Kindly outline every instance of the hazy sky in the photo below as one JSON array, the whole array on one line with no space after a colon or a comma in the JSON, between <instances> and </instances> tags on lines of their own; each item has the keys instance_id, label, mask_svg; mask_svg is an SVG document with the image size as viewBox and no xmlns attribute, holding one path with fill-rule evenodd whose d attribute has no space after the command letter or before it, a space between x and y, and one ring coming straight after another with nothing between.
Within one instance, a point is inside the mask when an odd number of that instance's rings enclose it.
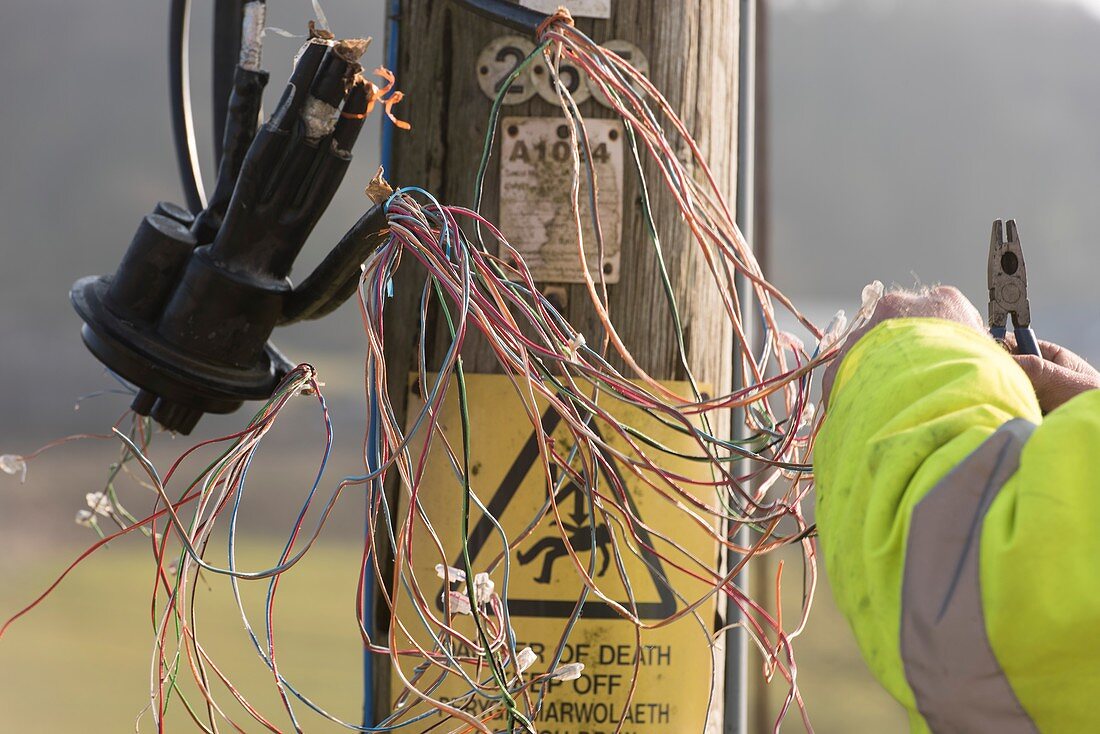
<instances>
[{"instance_id":1,"label":"hazy sky","mask_svg":"<svg viewBox=\"0 0 1100 734\"><path fill-rule=\"evenodd\" d=\"M873 8L888 10L897 7L904 0L761 0L777 10L798 9L808 10L819 9L825 9L842 3L859 4ZM1072 5L1078 6L1100 20L1100 0L1032 0L1033 2Z\"/></svg>"},{"instance_id":2,"label":"hazy sky","mask_svg":"<svg viewBox=\"0 0 1100 734\"><path fill-rule=\"evenodd\" d=\"M1077 5L1084 9L1093 16L1100 19L1100 0L1036 0L1040 2L1047 2L1063 4Z\"/></svg>"}]
</instances>

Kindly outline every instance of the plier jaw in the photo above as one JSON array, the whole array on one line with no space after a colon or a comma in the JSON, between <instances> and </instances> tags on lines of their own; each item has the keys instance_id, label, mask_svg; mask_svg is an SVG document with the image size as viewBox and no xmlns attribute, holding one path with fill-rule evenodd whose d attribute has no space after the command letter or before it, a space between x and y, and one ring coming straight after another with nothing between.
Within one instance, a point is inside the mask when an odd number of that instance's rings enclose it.
<instances>
[{"instance_id":1,"label":"plier jaw","mask_svg":"<svg viewBox=\"0 0 1100 734\"><path fill-rule=\"evenodd\" d=\"M1012 218L1005 222L999 219L994 221L992 228L988 262L989 312L989 328L994 338L1000 341L1005 339L1008 319L1011 315L1017 342L1017 354L1040 354L1034 334L1030 327L1031 318L1027 289L1026 269L1016 223Z\"/></svg>"}]
</instances>

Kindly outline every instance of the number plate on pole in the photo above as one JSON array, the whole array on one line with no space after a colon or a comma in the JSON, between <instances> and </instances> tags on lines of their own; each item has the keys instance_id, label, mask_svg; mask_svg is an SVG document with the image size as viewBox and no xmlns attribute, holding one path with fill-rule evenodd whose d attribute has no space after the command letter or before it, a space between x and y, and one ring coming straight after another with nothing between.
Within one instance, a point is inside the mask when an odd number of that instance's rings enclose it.
<instances>
[{"instance_id":1,"label":"number plate on pole","mask_svg":"<svg viewBox=\"0 0 1100 734\"><path fill-rule=\"evenodd\" d=\"M593 281L619 282L623 203L623 126L619 120L589 119L586 124L593 165L601 238L597 236L591 204L593 190L583 151L580 157L581 165L579 199L580 239L571 194L574 171L574 149L567 120L559 118L505 117L502 122L500 221L502 232L523 257L538 283L580 283L585 281L579 241L583 241L583 254Z\"/></svg>"},{"instance_id":2,"label":"number plate on pole","mask_svg":"<svg viewBox=\"0 0 1100 734\"><path fill-rule=\"evenodd\" d=\"M495 99L504 85L535 47L531 41L521 36L508 35L495 38L482 50L478 60L478 83L483 92L491 99ZM509 87L502 101L503 104L517 104L527 101L536 93L529 70L520 72Z\"/></svg>"}]
</instances>

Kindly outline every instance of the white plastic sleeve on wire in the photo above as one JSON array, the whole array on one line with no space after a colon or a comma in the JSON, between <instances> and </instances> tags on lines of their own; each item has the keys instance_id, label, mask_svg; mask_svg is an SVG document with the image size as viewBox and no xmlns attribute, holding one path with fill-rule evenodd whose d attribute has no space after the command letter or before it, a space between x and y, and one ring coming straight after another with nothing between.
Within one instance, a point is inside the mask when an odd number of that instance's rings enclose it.
<instances>
[{"instance_id":1,"label":"white plastic sleeve on wire","mask_svg":"<svg viewBox=\"0 0 1100 734\"><path fill-rule=\"evenodd\" d=\"M245 4L244 9L239 65L243 68L250 71L261 71L262 40L265 27L266 13L266 3L254 0Z\"/></svg>"}]
</instances>

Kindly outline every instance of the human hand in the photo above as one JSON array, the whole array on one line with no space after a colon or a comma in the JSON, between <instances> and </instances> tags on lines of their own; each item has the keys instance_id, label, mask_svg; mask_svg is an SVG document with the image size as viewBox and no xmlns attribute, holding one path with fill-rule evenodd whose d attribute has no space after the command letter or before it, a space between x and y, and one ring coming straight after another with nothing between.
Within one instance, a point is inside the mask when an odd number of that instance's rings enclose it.
<instances>
[{"instance_id":1,"label":"human hand","mask_svg":"<svg viewBox=\"0 0 1100 734\"><path fill-rule=\"evenodd\" d=\"M1033 386L1044 414L1048 413L1082 392L1093 389L1100 389L1100 373L1085 360L1071 351L1053 343L1039 340L1041 355L1012 355L1027 375ZM1006 345L1013 351L1015 346L1011 335L1006 341Z\"/></svg>"},{"instance_id":2,"label":"human hand","mask_svg":"<svg viewBox=\"0 0 1100 734\"><path fill-rule=\"evenodd\" d=\"M861 337L883 321L894 318L915 318L920 317L939 318L958 322L985 333L985 323L977 308L956 288L949 286L938 286L914 291L896 290L886 294L879 300L872 315L865 323L850 334L841 346L837 355L826 368L822 381L822 407L827 404L839 365L851 347L855 345Z\"/></svg>"}]
</instances>

